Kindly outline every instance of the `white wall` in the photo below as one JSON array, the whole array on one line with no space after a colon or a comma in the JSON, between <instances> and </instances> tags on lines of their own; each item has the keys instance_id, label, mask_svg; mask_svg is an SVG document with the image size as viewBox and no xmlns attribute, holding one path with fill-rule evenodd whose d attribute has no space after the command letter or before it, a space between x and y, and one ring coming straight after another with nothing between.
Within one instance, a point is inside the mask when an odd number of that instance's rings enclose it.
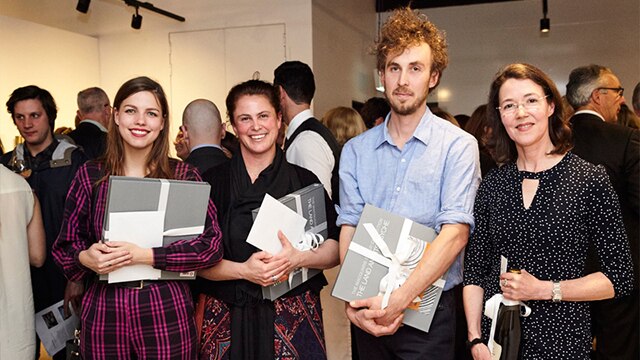
<instances>
[{"instance_id":1,"label":"white wall","mask_svg":"<svg viewBox=\"0 0 640 360\"><path fill-rule=\"evenodd\" d=\"M109 94L114 94L123 82L135 76L145 75L159 81L169 96L174 92L172 85L172 69L171 58L182 57L183 62L197 54L189 53L179 54L171 53L172 49L170 42L171 33L186 32L200 30L215 30L277 24L284 24L286 35L286 56L310 63L312 59L311 34L311 1L290 0L253 2L246 1L222 1L212 4L210 12L194 18L189 18L187 23L178 23L161 31L144 31L144 24L141 32L103 36L99 40L102 84ZM177 133L181 118L184 100L171 110L171 120L172 138ZM208 75L219 73L220 78L224 78L226 69L216 69L193 66L193 74L204 73ZM265 55L257 49L250 49L248 44L249 53L257 59ZM220 100L212 99L218 95L213 93L207 98L216 102L223 113L224 105ZM273 80L273 68L261 76L266 80ZM272 53L283 54L283 48L274 48ZM218 56L224 59L226 55L224 49L220 49ZM220 63L220 59L211 59L211 64ZM202 64L203 59L194 60L194 64ZM245 80L249 79L254 70L246 74Z\"/></svg>"},{"instance_id":2,"label":"white wall","mask_svg":"<svg viewBox=\"0 0 640 360\"><path fill-rule=\"evenodd\" d=\"M437 94L431 95L429 101L437 100L443 108L454 114L463 113L470 114L477 105L486 102L489 86L495 73L504 65L514 62L528 62L544 70L556 83L563 95L570 71L575 67L595 63L610 67L619 76L629 100L633 88L640 78L640 0L603 1L599 0L549 0L549 17L551 21L551 31L548 36L540 36L539 21L542 16L541 0L518 1L423 10L439 28L445 30L449 44L450 65L445 71Z\"/></svg>"},{"instance_id":3,"label":"white wall","mask_svg":"<svg viewBox=\"0 0 640 360\"><path fill-rule=\"evenodd\" d=\"M376 17L374 1L370 0L355 0L351 1L329 0L314 0L313 5L313 68L316 79L316 93L314 103L314 113L319 119L328 110L337 106L351 106L351 100L364 101L377 94L374 88L373 71L375 67L375 57L369 54L369 50L373 43L376 30Z\"/></svg>"},{"instance_id":4,"label":"white wall","mask_svg":"<svg viewBox=\"0 0 640 360\"><path fill-rule=\"evenodd\" d=\"M5 104L13 90L19 87L30 85L36 85L49 91L54 98L59 109L55 127L66 126L74 127L77 91L100 84L99 69L98 40L94 38L0 15L0 42L2 46L2 54L0 58L0 137L6 151L13 149L14 139L18 132L10 116L7 112Z\"/></svg>"}]
</instances>

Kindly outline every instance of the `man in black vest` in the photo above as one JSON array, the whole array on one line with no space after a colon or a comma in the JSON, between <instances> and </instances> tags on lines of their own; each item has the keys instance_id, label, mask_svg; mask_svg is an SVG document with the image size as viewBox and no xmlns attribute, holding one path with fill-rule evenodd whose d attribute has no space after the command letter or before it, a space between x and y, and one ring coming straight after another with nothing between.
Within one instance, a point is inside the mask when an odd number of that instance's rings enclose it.
<instances>
[{"instance_id":1,"label":"man in black vest","mask_svg":"<svg viewBox=\"0 0 640 360\"><path fill-rule=\"evenodd\" d=\"M592 313L593 333L596 338L596 348L595 359L639 359L638 304L638 286L639 274L638 270L640 201L640 131L615 124L621 104L625 101L620 81L610 69L597 65L590 65L574 69L570 75L566 93L567 99L576 112L570 120L573 131L574 153L585 160L605 167L620 201L622 215L631 249L635 272L635 288L631 295L592 303ZM586 260L591 272L599 270L594 254Z\"/></svg>"},{"instance_id":2,"label":"man in black vest","mask_svg":"<svg viewBox=\"0 0 640 360\"><path fill-rule=\"evenodd\" d=\"M286 61L274 70L274 85L278 87L284 123L288 125L284 145L287 161L312 171L322 183L335 204L339 204L338 175L340 148L333 134L313 116L310 107L315 91L315 85L314 76L309 66L299 61Z\"/></svg>"},{"instance_id":3,"label":"man in black vest","mask_svg":"<svg viewBox=\"0 0 640 360\"><path fill-rule=\"evenodd\" d=\"M315 92L315 82L313 73L309 66L299 61L286 61L274 70L274 84L279 91L283 122L289 126L285 135L284 146L287 161L307 169L314 173L322 183L334 204L339 205L339 178L338 171L339 165L340 147L330 130L314 117L310 109L310 105ZM338 273L338 267L324 271L329 284L321 294L323 309L323 321L326 333L332 333L334 337L349 338L349 332L345 330L349 323L344 314L343 305L331 297L328 289L332 288ZM344 354L347 349L335 342L328 342L327 353L332 354Z\"/></svg>"}]
</instances>

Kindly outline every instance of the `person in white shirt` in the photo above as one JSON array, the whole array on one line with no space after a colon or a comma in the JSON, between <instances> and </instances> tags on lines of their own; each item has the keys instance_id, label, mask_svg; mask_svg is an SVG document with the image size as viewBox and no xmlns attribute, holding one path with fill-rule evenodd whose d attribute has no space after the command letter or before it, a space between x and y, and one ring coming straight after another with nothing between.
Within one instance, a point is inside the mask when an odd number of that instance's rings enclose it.
<instances>
[{"instance_id":1,"label":"person in white shirt","mask_svg":"<svg viewBox=\"0 0 640 360\"><path fill-rule=\"evenodd\" d=\"M338 172L340 147L331 132L314 117L310 109L310 105L315 92L315 84L313 72L308 65L299 61L286 61L274 70L274 84L279 91L283 121L288 125L284 145L287 161L307 169L314 173L322 183L335 204L338 204Z\"/></svg>"}]
</instances>

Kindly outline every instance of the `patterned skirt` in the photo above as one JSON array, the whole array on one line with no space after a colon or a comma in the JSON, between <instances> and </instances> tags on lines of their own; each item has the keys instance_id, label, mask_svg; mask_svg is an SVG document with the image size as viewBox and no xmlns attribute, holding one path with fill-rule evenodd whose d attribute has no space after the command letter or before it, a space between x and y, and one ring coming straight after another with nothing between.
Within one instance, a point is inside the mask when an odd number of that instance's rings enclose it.
<instances>
[{"instance_id":1,"label":"patterned skirt","mask_svg":"<svg viewBox=\"0 0 640 360\"><path fill-rule=\"evenodd\" d=\"M274 359L305 359L315 360L326 359L326 349L324 339L321 304L319 295L310 291L296 296L279 298L274 303L275 308L274 341L275 352ZM200 351L199 358L203 360L214 360L229 359L229 350L231 343L231 317L230 310L227 304L210 296L205 296L205 306L200 344Z\"/></svg>"}]
</instances>

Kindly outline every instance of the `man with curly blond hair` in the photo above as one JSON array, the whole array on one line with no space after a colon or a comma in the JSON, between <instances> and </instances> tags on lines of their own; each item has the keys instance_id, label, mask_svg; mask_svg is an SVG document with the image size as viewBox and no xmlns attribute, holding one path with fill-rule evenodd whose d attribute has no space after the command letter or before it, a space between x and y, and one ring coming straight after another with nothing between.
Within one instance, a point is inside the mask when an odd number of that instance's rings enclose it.
<instances>
[{"instance_id":1,"label":"man with curly blond hair","mask_svg":"<svg viewBox=\"0 0 640 360\"><path fill-rule=\"evenodd\" d=\"M374 51L377 56L378 69L391 110L384 123L347 142L341 154L340 172L340 210L338 225L342 225L340 237L341 260L343 261L365 204L370 204L435 229L438 235L407 280L392 293L387 307L381 311L382 296L353 301L345 305L347 316L356 327L355 336L360 358L391 359L453 359L456 316L453 287L462 282L462 253L474 224L472 215L474 198L480 181L480 172L478 146L474 138L449 122L434 115L426 105L429 91L437 86L448 61L446 41L443 34L423 15L407 7L395 11L384 25ZM408 326L401 326L403 312L425 288L431 285L446 272L446 284L428 333Z\"/></svg>"}]
</instances>

